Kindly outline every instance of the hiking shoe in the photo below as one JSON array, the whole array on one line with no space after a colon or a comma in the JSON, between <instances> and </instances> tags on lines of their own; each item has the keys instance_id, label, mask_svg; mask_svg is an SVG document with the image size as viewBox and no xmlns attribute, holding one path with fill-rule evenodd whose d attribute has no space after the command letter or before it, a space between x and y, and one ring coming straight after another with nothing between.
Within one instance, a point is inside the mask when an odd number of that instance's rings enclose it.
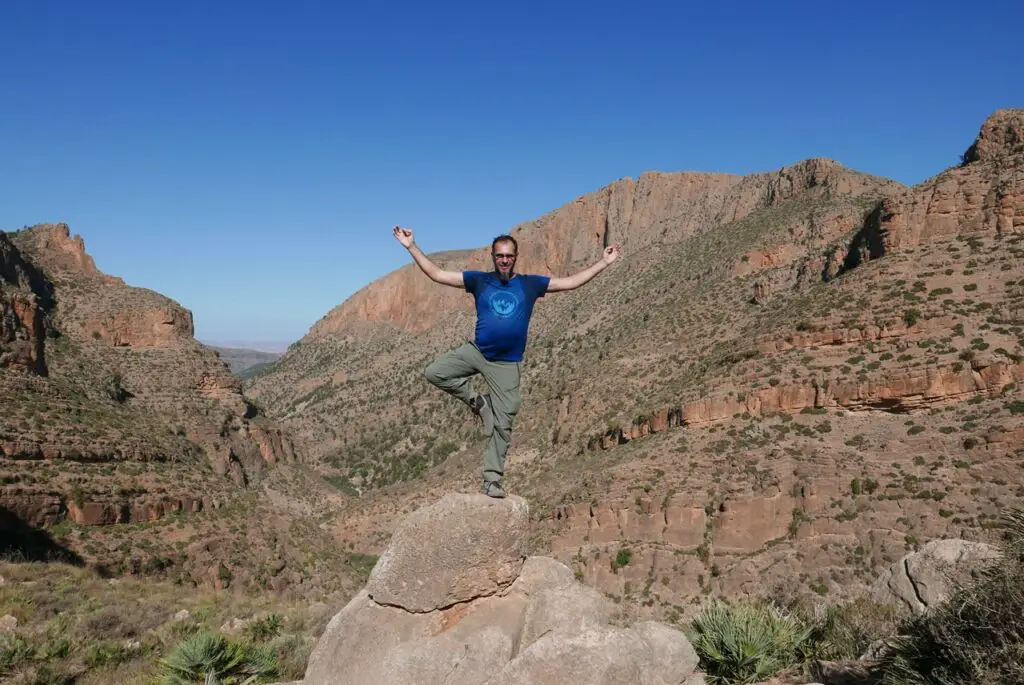
<instances>
[{"instance_id":1,"label":"hiking shoe","mask_svg":"<svg viewBox=\"0 0 1024 685\"><path fill-rule=\"evenodd\" d=\"M473 412L480 418L484 435L489 436L493 433L494 423L494 416L489 395L478 395L474 398L472 408Z\"/></svg>"},{"instance_id":2,"label":"hiking shoe","mask_svg":"<svg viewBox=\"0 0 1024 685\"><path fill-rule=\"evenodd\" d=\"M490 497L498 499L506 497L506 494L499 481L490 481L484 483L484 494Z\"/></svg>"}]
</instances>

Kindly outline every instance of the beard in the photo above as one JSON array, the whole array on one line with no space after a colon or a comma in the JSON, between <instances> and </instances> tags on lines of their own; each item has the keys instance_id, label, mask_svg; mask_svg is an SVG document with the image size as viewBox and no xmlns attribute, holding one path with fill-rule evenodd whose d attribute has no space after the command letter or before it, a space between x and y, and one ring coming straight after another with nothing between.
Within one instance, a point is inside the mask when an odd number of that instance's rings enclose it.
<instances>
[{"instance_id":1,"label":"beard","mask_svg":"<svg viewBox=\"0 0 1024 685\"><path fill-rule=\"evenodd\" d=\"M514 274L514 265L506 272L504 272L495 265L494 270L496 275L503 284L508 284Z\"/></svg>"}]
</instances>

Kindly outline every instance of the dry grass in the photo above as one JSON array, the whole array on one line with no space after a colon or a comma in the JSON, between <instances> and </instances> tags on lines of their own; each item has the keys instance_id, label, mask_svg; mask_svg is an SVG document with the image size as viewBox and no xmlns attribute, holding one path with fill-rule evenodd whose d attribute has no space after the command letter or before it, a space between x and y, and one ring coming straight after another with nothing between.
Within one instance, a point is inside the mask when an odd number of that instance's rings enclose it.
<instances>
[{"instance_id":1,"label":"dry grass","mask_svg":"<svg viewBox=\"0 0 1024 685\"><path fill-rule=\"evenodd\" d=\"M304 601L286 601L267 595L250 595L234 592L203 592L191 587L140 579L103 579L83 569L59 564L31 563L0 563L0 575L5 579L0 588L0 616L11 615L18 619L18 628L0 638L0 673L8 683L62 683L61 678L73 678L75 683L150 683L157 670L157 662L186 636L201 628L217 632L233 619L257 620L231 636L239 640L267 641L279 647L282 680L300 679L305 667L305 659L328 620L343 600L313 608ZM271 632L258 630L260 619L272 615L280 616L280 627ZM188 619L175 619L180 611L188 611Z\"/></svg>"}]
</instances>

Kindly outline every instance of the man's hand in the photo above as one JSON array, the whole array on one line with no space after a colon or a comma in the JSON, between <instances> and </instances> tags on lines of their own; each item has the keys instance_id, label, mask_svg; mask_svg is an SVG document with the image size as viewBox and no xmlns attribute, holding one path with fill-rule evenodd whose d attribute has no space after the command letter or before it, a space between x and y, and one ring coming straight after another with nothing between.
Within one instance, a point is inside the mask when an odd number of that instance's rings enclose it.
<instances>
[{"instance_id":1,"label":"man's hand","mask_svg":"<svg viewBox=\"0 0 1024 685\"><path fill-rule=\"evenodd\" d=\"M420 248L414 242L412 230L396 226L393 229L393 235L409 251L418 267L432 280L441 284L464 289L463 271L447 271L440 268L424 254Z\"/></svg>"},{"instance_id":2,"label":"man's hand","mask_svg":"<svg viewBox=\"0 0 1024 685\"><path fill-rule=\"evenodd\" d=\"M617 259L620 253L620 246L618 242L604 249L601 260L596 262L592 266L569 277L551 278L548 284L547 292L557 292L575 289L587 283L599 273Z\"/></svg>"},{"instance_id":3,"label":"man's hand","mask_svg":"<svg viewBox=\"0 0 1024 685\"><path fill-rule=\"evenodd\" d=\"M620 252L620 245L617 243L609 246L603 251L603 261L609 265L616 260Z\"/></svg>"},{"instance_id":4,"label":"man's hand","mask_svg":"<svg viewBox=\"0 0 1024 685\"><path fill-rule=\"evenodd\" d=\"M398 241L407 249L413 244L413 232L409 229L402 228L396 225L393 229L393 234Z\"/></svg>"}]
</instances>

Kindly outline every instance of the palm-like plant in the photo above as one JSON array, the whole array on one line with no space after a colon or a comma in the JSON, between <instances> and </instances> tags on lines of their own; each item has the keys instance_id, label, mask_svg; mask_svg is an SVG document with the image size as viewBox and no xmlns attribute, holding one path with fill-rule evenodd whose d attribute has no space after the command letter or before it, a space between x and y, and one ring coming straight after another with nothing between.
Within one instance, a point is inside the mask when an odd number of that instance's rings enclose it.
<instances>
[{"instance_id":1,"label":"palm-like plant","mask_svg":"<svg viewBox=\"0 0 1024 685\"><path fill-rule=\"evenodd\" d=\"M767 605L743 603L732 605L716 601L709 604L693 621L687 634L700 658L701 664L709 682L717 684L747 684L769 679L780 671L798 662L798 652L810 637L811 630L792 618Z\"/></svg>"},{"instance_id":2,"label":"palm-like plant","mask_svg":"<svg viewBox=\"0 0 1024 685\"><path fill-rule=\"evenodd\" d=\"M277 657L273 650L268 647L235 643L206 631L200 631L184 640L160 663L163 668L160 685L252 685L277 674Z\"/></svg>"}]
</instances>

